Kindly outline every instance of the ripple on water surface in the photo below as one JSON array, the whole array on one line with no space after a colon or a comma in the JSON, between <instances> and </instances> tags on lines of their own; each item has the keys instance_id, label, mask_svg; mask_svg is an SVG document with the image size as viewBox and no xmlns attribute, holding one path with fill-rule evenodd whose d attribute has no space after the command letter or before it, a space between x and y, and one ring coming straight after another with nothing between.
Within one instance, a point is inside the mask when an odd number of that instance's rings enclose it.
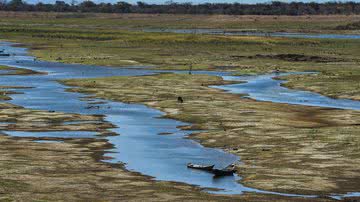
<instances>
[{"instance_id":1,"label":"ripple on water surface","mask_svg":"<svg viewBox=\"0 0 360 202\"><path fill-rule=\"evenodd\" d=\"M3 131L5 134L16 137L37 137L46 138L44 137L53 138L92 138L96 137L97 133L96 132L80 131L60 131L34 132L14 131Z\"/></svg>"}]
</instances>

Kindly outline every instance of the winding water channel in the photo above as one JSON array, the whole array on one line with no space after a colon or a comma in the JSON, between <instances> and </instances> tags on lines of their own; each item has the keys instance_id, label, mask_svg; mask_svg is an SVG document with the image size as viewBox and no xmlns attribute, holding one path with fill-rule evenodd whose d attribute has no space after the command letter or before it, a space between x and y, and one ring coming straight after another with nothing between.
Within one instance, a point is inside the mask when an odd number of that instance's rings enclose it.
<instances>
[{"instance_id":1,"label":"winding water channel","mask_svg":"<svg viewBox=\"0 0 360 202\"><path fill-rule=\"evenodd\" d=\"M67 64L39 61L35 61L33 57L28 56L26 48L13 47L11 43L1 42L0 47L13 55L9 57L0 57L0 65L30 69L36 71L47 72L47 75L32 75L22 76L18 75L0 76L0 86L21 86L34 87L23 89L10 89L21 94L11 94L12 99L8 102L31 109L48 110L67 113L90 114L98 114L105 115L105 120L118 127L112 131L120 135L116 136L102 137L93 132L71 132L67 131L51 132L36 132L2 131L10 136L29 137L89 138L106 138L114 147L107 155L113 157L109 162L125 162L127 169L151 176L157 180L176 181L199 186L212 193L235 194L240 194L244 192L252 192L290 196L316 197L291 194L270 192L246 187L241 184L241 177L235 176L214 179L211 173L199 172L186 168L186 164L190 162L209 164L215 164L219 168L241 160L236 156L217 149L203 147L195 141L183 138L193 132L180 130L178 126L189 124L170 119L159 118L165 113L139 104L129 104L99 99L86 100L84 94L69 92L65 91L70 88L59 83L55 80L64 79L105 77L112 76L130 76L155 74L161 72L145 69L128 68L130 69ZM231 93L247 93L248 97L258 100L286 103L360 110L360 102L342 99L333 99L309 92L292 90L279 86L283 81L271 79L274 75L246 76L235 77L223 72L215 72L199 71L194 74L209 74L221 76L227 80L248 81L245 83L215 87L227 90ZM87 109L91 102L104 102L99 109ZM337 198L345 195L335 195L335 194L331 197ZM162 133L170 133L173 135L158 135ZM360 193L348 193L352 196ZM175 73L184 73L179 70Z\"/></svg>"}]
</instances>

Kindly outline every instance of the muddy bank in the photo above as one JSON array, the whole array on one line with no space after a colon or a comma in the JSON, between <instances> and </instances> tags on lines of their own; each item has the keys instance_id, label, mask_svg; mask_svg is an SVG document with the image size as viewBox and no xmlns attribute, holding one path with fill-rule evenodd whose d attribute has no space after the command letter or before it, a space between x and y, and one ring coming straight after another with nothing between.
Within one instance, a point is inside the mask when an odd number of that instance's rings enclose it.
<instances>
[{"instance_id":1,"label":"muddy bank","mask_svg":"<svg viewBox=\"0 0 360 202\"><path fill-rule=\"evenodd\" d=\"M343 34L345 30L349 31L357 29L358 23L354 22L346 25L339 25L334 28L334 30L326 29L328 30L312 30L314 29L306 30L287 30L285 29L268 31L257 29L248 29L249 27L242 29L205 29L207 28L201 29L192 28L186 29L158 29L154 28L140 30L145 32L164 33L192 34L193 35L197 34L200 35L212 35L235 36L244 36L271 37L292 38L315 39L359 39L360 35L348 32L350 34ZM343 33L336 33L336 31L340 31L340 29Z\"/></svg>"},{"instance_id":2,"label":"muddy bank","mask_svg":"<svg viewBox=\"0 0 360 202\"><path fill-rule=\"evenodd\" d=\"M321 56L312 56L301 54L274 54L270 55L262 54L257 54L253 56L230 56L233 58L238 58L257 59L273 59L286 61L293 62L314 62L319 63L338 62L344 62L348 61L342 58L327 57Z\"/></svg>"},{"instance_id":3,"label":"muddy bank","mask_svg":"<svg viewBox=\"0 0 360 202\"><path fill-rule=\"evenodd\" d=\"M92 131L99 133L107 131L112 126L105 122L101 116L70 114L38 110L32 110L6 103L0 103L0 130L6 130L0 133L1 156L0 167L0 187L2 200L32 200L105 201L115 201L119 200L136 201L142 200L153 201L231 201L235 200L248 201L266 201L270 199L280 201L288 201L288 198L278 196L246 194L239 196L225 196L211 195L203 192L198 188L188 185L177 183L155 181L149 177L144 176L125 170L122 164L108 164L101 161L111 159L107 154L107 150L112 149L113 145L103 138L71 138L71 133L77 134L79 130ZM13 133L18 131L31 132L37 131L47 133L54 131L65 131L69 133L69 137L65 138L53 137L11 137L3 134L8 133ZM292 198L291 201L307 201L300 198ZM97 128L93 126L102 126Z\"/></svg>"},{"instance_id":4,"label":"muddy bank","mask_svg":"<svg viewBox=\"0 0 360 202\"><path fill-rule=\"evenodd\" d=\"M7 103L0 103L0 110L1 108L0 117L0 130L23 131L89 131L93 131L101 133L106 133L106 130L114 126L109 123L105 123L102 116L81 115L75 114L68 114L55 112L36 110L27 109L22 107ZM65 124L68 122L79 122L79 124ZM96 122L96 124L92 123L86 123L87 121Z\"/></svg>"},{"instance_id":5,"label":"muddy bank","mask_svg":"<svg viewBox=\"0 0 360 202\"><path fill-rule=\"evenodd\" d=\"M330 71L325 71L318 74L310 75L292 75L280 78L288 81L283 84L284 88L285 87L293 89L300 90L310 91L326 96L333 98L343 99L360 100L360 90L358 87L358 82L360 78L359 73L349 70L340 75Z\"/></svg>"},{"instance_id":6,"label":"muddy bank","mask_svg":"<svg viewBox=\"0 0 360 202\"><path fill-rule=\"evenodd\" d=\"M0 189L3 192L1 198L3 199L20 201L25 200L39 200L96 201L139 200L163 201L176 200L180 201L185 200L206 200L215 201L222 200L222 198L208 195L200 193L197 189L189 186L171 183L160 183L152 181L151 179L137 174L125 171L121 165L110 165L99 162L103 157L104 150L112 146L107 142L99 139L87 139L83 140L75 139L65 140L60 143L55 142L49 143L33 143L31 138L26 139L22 138L12 138L1 135L0 138L1 151L2 155L0 166L1 170L0 175L1 180Z\"/></svg>"},{"instance_id":7,"label":"muddy bank","mask_svg":"<svg viewBox=\"0 0 360 202\"><path fill-rule=\"evenodd\" d=\"M4 135L0 135L0 151L2 154L0 165L0 190L2 191L1 200L18 201L40 200L51 201L117 201L121 200L132 201L230 201L238 200L243 201L266 201L270 200L283 201L308 201L300 198L293 198L290 200L285 197L262 195L245 194L241 196L219 196L207 194L194 187L183 184L167 182L158 182L154 181L150 178L124 170L121 164L115 165L111 165L99 162L103 158L104 150L110 148L112 144L100 139L68 139L61 142L49 142L43 143L33 142L38 139L26 138L12 138ZM315 201L329 201L324 198Z\"/></svg>"},{"instance_id":8,"label":"muddy bank","mask_svg":"<svg viewBox=\"0 0 360 202\"><path fill-rule=\"evenodd\" d=\"M5 66L0 65L0 76L18 75L27 75L42 74L46 74L44 73L22 68L17 68Z\"/></svg>"},{"instance_id":9,"label":"muddy bank","mask_svg":"<svg viewBox=\"0 0 360 202\"><path fill-rule=\"evenodd\" d=\"M33 86L38 86L42 87L26 90L18 90L26 94L19 96L14 96L14 103L38 109L43 109L67 112L71 113L76 112L83 114L108 114L109 121L123 127L115 130L125 138L108 138L112 143L117 144L116 148L113 153L108 153L118 161L128 162L126 158L137 152L136 148L143 150L143 145L149 145L151 149L157 146L146 141L148 137L140 135L143 134L151 135L152 140L156 142L160 139L169 141L166 145L173 145L174 141L172 136L168 138L163 136L160 138L153 137L156 131L163 132L164 126L168 127L177 134L178 129L172 128L179 125L179 122L162 119L156 120L152 118L162 115L162 113L142 106L129 105L121 103L107 102L102 102L105 100L91 100L81 101L84 95L64 92L66 88L54 82L54 78L77 78L107 76L116 74L124 76L152 74L147 70L124 70L91 66L71 65L43 62L39 61L35 62L31 60L23 64L27 67L36 70L50 71L53 73L48 76L31 76ZM136 103L136 96L142 95L145 100L153 100L146 97L150 93L160 97L162 101L167 100L174 96L172 91L168 92L170 88L160 89L164 81L167 86L175 87L172 90L179 88L181 94L184 94L184 103L188 104L188 97L193 91L197 94L202 94L200 90L208 85L223 83L220 78L206 75L198 75L192 78L188 81L186 75L172 77L172 74L163 74L164 77L156 84L157 78L152 76L144 77L151 80L142 82L141 77L137 77L137 82L127 82L126 90L130 91L144 85L147 86L157 85L149 89L138 89L145 92L131 92L119 93L122 95L132 95L128 98L135 97ZM188 122L195 123L195 127L207 129L212 126L213 131L231 131L232 128L223 123L228 122L224 120L232 115L221 111L220 115L214 114L214 109L221 108L222 104L227 104L240 109L239 103L224 103L222 100L232 100L225 97L218 99L216 103L219 104L214 106L213 95L207 95L210 100L203 100L196 105L212 113L197 112L198 108L194 108L196 116L192 117L182 113L183 118L171 117ZM187 176L189 172L185 167L187 159L199 158L206 160L216 154L222 161L224 156L221 152L216 153L212 152L211 155L203 155L208 153L200 146L193 147L193 144L187 145L193 141L183 139L180 132L174 137L182 140L176 143L186 143L186 152L189 147L197 155L189 154L179 153L177 147L171 147L173 154L180 156L175 164L159 160L159 163L164 166L175 165L177 171L182 171L180 177L172 172L168 173L169 175L162 175L160 179L169 181L168 176L186 183L194 184L194 178L186 178L191 181L184 181L183 176ZM210 176L201 175L200 182L203 187L214 186ZM37 132L31 133L20 133L12 131L8 134L16 136L30 136L43 137L44 135ZM158 176L145 166L138 166L133 170L138 170L151 176ZM10 77L2 84L8 85L16 83L25 78L17 77ZM106 89L111 89L111 84L120 82L111 78L105 78L109 83L106 84ZM104 107L100 107L90 110L88 108L90 103L99 103L100 101ZM46 135L56 135L69 137L69 133L63 134L46 132ZM97 85L97 80L86 85L96 87ZM139 142L144 144L134 147L130 146L126 151L125 146L139 144ZM74 137L84 138L82 134L74 133ZM153 156L148 156L155 160L159 159L157 153ZM66 98L66 102L59 102L59 97ZM175 110L171 109L168 112L180 115ZM147 153L141 153L140 159L145 160L149 158L142 159ZM123 140L132 142L132 144L123 144ZM109 92L111 96L115 96L118 92ZM274 190L273 187L261 188L267 190ZM222 162L225 164L235 162L231 158L229 162ZM307 192L295 190L294 193L305 193ZM139 118L144 121L142 125L138 123ZM282 190L283 194L291 192L286 190ZM132 136L138 135L141 139L137 139ZM219 147L226 149L227 145ZM174 170L167 168L166 172ZM46 102L44 102L44 95L46 95ZM207 110L208 107L212 107L212 110ZM133 77L120 77L130 79ZM185 89L183 85L189 85ZM238 113L234 119L238 119ZM133 135L132 131L138 131ZM207 150L216 151L213 148ZM212 72L207 72L207 74L212 74ZM194 96L191 100L196 100ZM164 159L169 159L166 155ZM216 183L214 187L219 187ZM140 158L131 158L135 160ZM240 185L235 183L236 187ZM25 80L29 80L28 76ZM120 155L125 153L128 155ZM102 89L101 92L106 92ZM167 103L172 105L172 102ZM324 124L330 124L325 122ZM260 134L264 133L260 131Z\"/></svg>"},{"instance_id":10,"label":"muddy bank","mask_svg":"<svg viewBox=\"0 0 360 202\"><path fill-rule=\"evenodd\" d=\"M340 25L335 28L337 30L360 30L360 22L351 22L353 23L349 23L345 25Z\"/></svg>"},{"instance_id":11,"label":"muddy bank","mask_svg":"<svg viewBox=\"0 0 360 202\"><path fill-rule=\"evenodd\" d=\"M217 77L202 75L185 75L163 74L162 75L139 77L118 77L65 81L67 85L81 86L72 91L94 94L99 97L116 101L142 103L162 110L167 112L167 117L193 123L193 128L208 130L190 137L200 140L206 146L220 148L240 156L243 164L237 165L239 173L243 178L241 182L247 186L280 192L293 193L328 195L335 193L344 193L358 190L360 186L357 182L360 177L357 173L360 162L353 159L359 159L358 140L360 113L356 111L327 109L316 107L297 106L264 102L257 102L207 87L207 85L221 84L222 80ZM179 95L184 99L183 103L176 102ZM339 173L339 164L343 172Z\"/></svg>"},{"instance_id":12,"label":"muddy bank","mask_svg":"<svg viewBox=\"0 0 360 202\"><path fill-rule=\"evenodd\" d=\"M202 193L196 188L186 185L154 181L150 178L126 171L121 164L109 164L100 162L109 158L104 155L105 151L114 147L106 139L98 138L73 139L70 134L69 138L45 137L11 137L4 135L14 131L35 132L67 131L75 134L82 130L90 132L105 133L113 126L105 122L101 116L70 114L38 110L32 110L7 103L0 103L0 130L6 132L0 132L1 157L0 168L0 177L1 181L0 188L3 194L0 199L7 200L68 200L115 201L119 199L125 200L141 200L150 199L154 201L183 200L229 200Z\"/></svg>"}]
</instances>

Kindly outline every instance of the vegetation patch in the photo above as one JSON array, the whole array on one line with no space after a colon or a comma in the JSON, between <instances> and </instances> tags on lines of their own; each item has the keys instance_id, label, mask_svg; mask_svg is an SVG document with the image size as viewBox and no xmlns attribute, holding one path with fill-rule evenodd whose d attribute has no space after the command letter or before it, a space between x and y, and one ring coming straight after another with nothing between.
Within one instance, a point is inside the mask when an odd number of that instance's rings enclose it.
<instances>
[{"instance_id":1,"label":"vegetation patch","mask_svg":"<svg viewBox=\"0 0 360 202\"><path fill-rule=\"evenodd\" d=\"M208 194L193 186L169 182L157 182L148 177L127 171L121 164L108 164L100 161L110 158L106 156L106 150L114 148L106 139L96 138L83 138L79 139L46 137L40 138L32 137L28 138L12 137L0 134L0 188L2 201L29 201L56 201L60 200L75 201L115 201L120 198L129 201L147 200L151 198L155 201L231 201L235 200L248 201L266 201L270 198L279 201L287 201L287 197L275 196L246 194L239 196L220 196ZM49 111L31 110L7 103L0 103L0 130L13 131L77 131L81 130L90 131L106 134L112 126L103 121L102 117L89 115L67 114ZM33 142L45 139L52 142ZM306 201L301 198L292 198L296 201ZM78 124L64 124L74 121ZM97 123L86 123L90 121Z\"/></svg>"},{"instance_id":2,"label":"vegetation patch","mask_svg":"<svg viewBox=\"0 0 360 202\"><path fill-rule=\"evenodd\" d=\"M248 186L268 190L283 192L329 195L333 193L341 193L355 191L360 187L358 170L360 163L355 159L360 159L359 142L359 129L360 111L340 110L262 102L258 102L207 87L209 85L220 85L225 83L221 78L207 75L165 74L152 76L132 77L116 77L93 79L69 80L63 82L68 85L81 87L72 89L72 91L93 94L99 97L116 101L135 103L142 103L161 110L167 113L166 117L172 118L187 122L193 123L192 129L203 129L207 131L195 134L190 137L200 140L202 144L211 147L218 147L241 157L242 164L237 165L239 174L243 177L242 182ZM178 102L179 95L184 99L182 103Z\"/></svg>"},{"instance_id":3,"label":"vegetation patch","mask_svg":"<svg viewBox=\"0 0 360 202\"><path fill-rule=\"evenodd\" d=\"M5 66L0 65L0 76L13 75L27 75L38 74L42 74L44 73L34 71L32 70L21 68L17 68ZM4 72L1 72L2 71Z\"/></svg>"},{"instance_id":4,"label":"vegetation patch","mask_svg":"<svg viewBox=\"0 0 360 202\"><path fill-rule=\"evenodd\" d=\"M80 18L64 13L23 13L2 13L0 33L3 38L27 44L30 49L31 54L42 60L70 63L119 67L138 65L152 66L157 69L204 70L219 70L230 71L236 74L246 74L271 72L276 69L282 71L317 71L323 73L331 72L345 78L344 70L358 72L358 61L360 50L360 40L297 39L293 38L260 37L242 36L218 36L191 34L157 33L146 33L134 30L140 30L151 27L174 28L216 28L255 29L259 31L287 30L291 29L305 32L309 30L320 32L329 32L329 26L335 27L345 23L358 21L357 16L333 16L289 17L280 16L275 19L269 16L222 16L164 15L116 14L112 15L104 14L85 14ZM353 85L344 78L345 85ZM57 18L58 15L67 16L63 18Z\"/></svg>"},{"instance_id":5,"label":"vegetation patch","mask_svg":"<svg viewBox=\"0 0 360 202\"><path fill-rule=\"evenodd\" d=\"M322 94L330 97L337 98L349 99L360 100L360 87L359 83L360 77L359 73L355 71L344 71L341 75L331 72L325 72L321 74L307 75L294 75L283 77L281 78L289 81L283 84L283 85L287 87L297 89L308 90Z\"/></svg>"},{"instance_id":6,"label":"vegetation patch","mask_svg":"<svg viewBox=\"0 0 360 202\"><path fill-rule=\"evenodd\" d=\"M161 33L145 33L138 31L147 28L192 28L255 29L261 31L280 31L350 33L345 30L336 30L336 26L359 21L358 16L258 16L188 15L90 14L0 12L0 34L3 39L27 44L32 54L42 60L117 67L131 65L153 65L158 69L215 70L220 68L237 74L270 72L276 69L283 71L319 71L319 75L305 75L286 77L291 81L285 85L308 89L334 96L358 99L358 87L360 40L298 39L266 37L221 36ZM243 162L238 169L245 185L258 188L284 192L325 194L358 191L360 186L359 165L359 111L338 110L258 102L212 89L206 86L226 83L221 78L204 75L185 75L163 74L154 76L138 77L121 77L66 81L66 84L83 87L73 90L94 94L103 98L127 102L141 103L166 111L168 117L194 123L193 128L207 130L192 136L207 146L220 148L240 156ZM190 186L164 182L153 182L144 177L113 169L89 157L100 156L110 147L99 140L90 144L73 140L62 145L31 143L24 140L10 141L7 136L1 146L3 157L12 157L2 161L2 176L15 181L26 179L32 188L27 191L6 196L29 199L64 200L64 195L69 200L87 200L98 198L103 200L134 199L154 197L159 200L232 200L237 199L254 201L285 200L289 198L248 194L244 196L219 197L202 193ZM100 121L100 117L87 116L30 110L3 103L0 107L0 121L7 122L1 126L3 130L43 131L48 130L83 130L106 131L110 126L105 123L98 130L88 123L75 126L65 126L62 121L91 120ZM179 96L183 98L183 104L176 101ZM257 55L266 57L253 57Z\"/></svg>"},{"instance_id":7,"label":"vegetation patch","mask_svg":"<svg viewBox=\"0 0 360 202\"><path fill-rule=\"evenodd\" d=\"M202 193L196 188L186 185L167 182L156 182L147 177L126 171L121 165L117 165L111 166L105 163L98 162L103 155L103 151L112 147L106 140L97 139L63 140L63 142L39 143L33 142L31 138L13 138L1 135L0 140L1 145L0 180L1 199L5 198L10 201L18 200L45 201L56 201L60 200L75 201L114 201L120 198L126 200L146 200L151 198L157 201L166 201L175 199L184 200L196 200L225 201L232 199L229 197L220 197ZM250 199L263 198L263 196L242 196L243 200Z\"/></svg>"},{"instance_id":8,"label":"vegetation patch","mask_svg":"<svg viewBox=\"0 0 360 202\"><path fill-rule=\"evenodd\" d=\"M60 1L52 4L48 3L47 4L41 3L33 4L20 0L13 0L8 2L0 2L0 10L7 11L25 11L58 12L75 12L70 16L75 17L83 17L83 15L77 14L82 12L87 13L152 13L159 14L163 13L174 14L208 14L245 15L273 15L275 19L280 15L290 16L309 15L356 15L360 14L360 3L354 2L326 2L322 3L312 2L290 2L290 3L278 1L252 4L246 3L202 3L194 5L190 2L181 3L175 2L168 2L165 4L148 4L145 2L137 2L137 4L133 4L125 2L109 3L98 3L94 1L87 1L76 4L72 3L70 4L64 1ZM58 15L56 16L65 17L62 15Z\"/></svg>"},{"instance_id":9,"label":"vegetation patch","mask_svg":"<svg viewBox=\"0 0 360 202\"><path fill-rule=\"evenodd\" d=\"M360 30L360 20L359 22L355 22L344 25L340 25L335 28L338 30Z\"/></svg>"},{"instance_id":10,"label":"vegetation patch","mask_svg":"<svg viewBox=\"0 0 360 202\"><path fill-rule=\"evenodd\" d=\"M345 62L345 60L340 58L327 57L315 56L310 56L302 54L286 54L268 55L258 54L254 56L249 56L246 58L253 59L272 59L283 60L293 62L317 62L321 63L334 62ZM233 56L231 57L235 57L237 56Z\"/></svg>"}]
</instances>

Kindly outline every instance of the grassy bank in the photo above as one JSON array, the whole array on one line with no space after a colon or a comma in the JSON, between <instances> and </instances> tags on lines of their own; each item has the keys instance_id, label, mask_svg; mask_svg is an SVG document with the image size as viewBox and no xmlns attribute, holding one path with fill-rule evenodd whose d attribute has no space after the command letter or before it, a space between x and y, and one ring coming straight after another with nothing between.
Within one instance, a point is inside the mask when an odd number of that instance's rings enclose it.
<instances>
[{"instance_id":1,"label":"grassy bank","mask_svg":"<svg viewBox=\"0 0 360 202\"><path fill-rule=\"evenodd\" d=\"M126 15L86 14L26 13L0 13L3 17L0 21L0 35L2 39L23 43L30 48L30 53L42 60L70 63L110 66L149 65L159 69L189 69L191 65L194 70L200 69L230 71L238 74L251 73L262 73L275 70L288 71L318 71L322 73L317 77L294 77L288 85L297 88L304 88L333 96L354 98L358 95L347 95L348 90L355 93L357 88L356 80L360 72L359 68L360 40L295 39L260 37L220 36L160 33L147 33L131 30L135 28L141 29L161 25L165 28L177 27L188 28L184 25L200 28L206 23L216 27L215 21L225 22L225 28L231 28L230 24L234 23L239 26L262 29L267 26L277 30L275 20L281 21L282 29L289 29L293 26L300 26L302 21L309 26L305 29L329 32L339 25L357 21L359 16L312 16L308 19L307 17L280 17L276 19L270 17L258 16L259 20L254 23L253 16L240 16L234 17L235 21L228 16L189 16L173 15ZM340 86L332 83L334 78L339 81ZM186 19L183 25L178 23L182 18ZM315 22L308 23L309 19ZM328 29L323 26L333 27Z\"/></svg>"},{"instance_id":2,"label":"grassy bank","mask_svg":"<svg viewBox=\"0 0 360 202\"><path fill-rule=\"evenodd\" d=\"M7 66L0 65L0 71L4 71L2 72L0 72L0 76L13 75L25 75L38 74L42 74L44 73L34 71L27 69L19 68L15 68Z\"/></svg>"},{"instance_id":3,"label":"grassy bank","mask_svg":"<svg viewBox=\"0 0 360 202\"><path fill-rule=\"evenodd\" d=\"M333 110L314 107L297 106L254 101L206 87L210 85L223 84L221 78L204 75L186 75L163 74L154 76L132 77L115 77L99 79L67 80L64 84L82 87L72 90L93 94L102 98L125 102L142 103L166 112L168 117L192 123L194 129L203 129L207 131L191 136L197 139L203 144L210 147L218 147L235 154L241 156L243 164L238 165L239 174L243 177L242 182L247 186L275 191L296 193L319 194L343 193L358 190L360 176L358 172L360 155L358 134L360 129L357 124L360 120L360 113L356 111L344 110ZM183 96L184 103L177 103L177 96Z\"/></svg>"},{"instance_id":4,"label":"grassy bank","mask_svg":"<svg viewBox=\"0 0 360 202\"><path fill-rule=\"evenodd\" d=\"M103 28L109 30L155 28L166 29L166 28L183 29L199 28L228 29L270 31L314 32L319 32L358 33L353 24L360 21L360 17L355 15L324 15L302 16L251 16L247 15L243 16L229 15L204 15L162 14L116 14L82 13L53 13L31 12L0 12L0 24L3 25L15 24L32 25L47 27L56 27L60 28L69 27L77 27L93 29L99 29Z\"/></svg>"},{"instance_id":5,"label":"grassy bank","mask_svg":"<svg viewBox=\"0 0 360 202\"><path fill-rule=\"evenodd\" d=\"M4 135L0 135L0 139L2 158L0 165L0 189L2 192L0 200L5 201L116 201L120 200L133 201L232 201L236 200L241 201L268 201L269 199L283 202L292 201L300 202L307 200L300 198L292 198L264 195L245 194L241 196L218 196L202 193L199 189L187 185L168 182L156 182L147 177L121 169L123 165L116 165L110 166L104 163L99 162L99 157L101 157L105 149L112 148L110 144L104 140L98 139L88 139L66 140L62 142L36 143L30 138L12 138ZM315 201L329 201L325 199L319 199Z\"/></svg>"},{"instance_id":6,"label":"grassy bank","mask_svg":"<svg viewBox=\"0 0 360 202\"><path fill-rule=\"evenodd\" d=\"M40 72L36 72L31 70L19 68L16 68L5 66L0 65L0 76L13 75L26 75L37 74L41 74ZM0 86L0 100L11 100L11 98L7 95L13 94L14 92L6 90L1 90L4 88L17 88L19 87Z\"/></svg>"},{"instance_id":7,"label":"grassy bank","mask_svg":"<svg viewBox=\"0 0 360 202\"><path fill-rule=\"evenodd\" d=\"M278 23L274 23L275 18L265 17L256 20L251 16L234 17L235 21L225 16L179 16L79 14L1 13L0 37L5 40L19 42L30 48L30 53L43 60L71 63L111 66L138 65L151 65L159 69L187 69L192 65L194 70L198 69L230 71L236 74L269 72L274 70L287 71L320 71L318 76L296 76L288 77L288 86L309 89L333 96L358 99L360 91L358 91L360 40L290 39L281 38L195 35L158 33L146 33L129 30L144 28L190 28L212 26L209 28L253 28L267 30L312 30L318 32L336 32L335 27L357 21L357 16L338 16L331 18L318 16L307 19L305 17L280 19ZM68 80L65 84L83 87L77 91L97 94L98 97L120 101L142 103L165 111L169 117L192 123L194 128L204 129L208 131L193 136L205 145L224 149L242 157L244 164L238 165L244 184L252 187L283 192L329 194L335 192L341 193L359 190L359 168L359 112L347 110L332 110L320 108L256 102L209 88L208 85L223 84L222 80L218 77L163 74L157 76L135 77L119 77L91 80ZM98 178L99 172L87 171L78 179L88 185L87 191L102 190L109 197L120 197L115 193L121 193L130 199L156 193L160 200L180 198L188 192L193 200L209 200L210 196L198 192L189 186L166 183L156 183L143 178L133 178L112 182L105 182L108 176ZM239 199L260 200L269 200L268 196L246 195ZM35 129L38 125L17 124L18 129L25 130ZM72 166L77 156L72 159L61 159L60 163ZM92 160L84 164L77 172L94 163L100 165ZM178 96L182 96L185 101L182 105L176 101ZM54 117L49 111L43 118ZM55 187L68 191L69 187ZM86 154L84 158L89 158L89 152L85 149ZM63 172L70 177L74 177L69 172ZM44 149L53 154L50 147ZM84 176L94 177L87 181ZM75 194L84 192L76 189ZM80 195L70 195L81 199ZM46 130L47 126L37 130ZM115 172L124 172L111 170L111 174ZM64 126L56 126L65 130ZM7 110L9 114L15 111Z\"/></svg>"},{"instance_id":8,"label":"grassy bank","mask_svg":"<svg viewBox=\"0 0 360 202\"><path fill-rule=\"evenodd\" d=\"M226 201L231 199L217 197L202 193L196 188L180 184L156 182L148 177L126 171L121 164L110 165L100 161L106 159L105 150L114 147L104 139L94 138L82 138L78 139L49 137L10 137L1 132L0 137L1 152L0 173L0 181L1 201L56 201L60 200L77 201L114 201L119 199L126 200L146 200L150 198L154 201L183 200L195 200ZM63 131L74 131L74 135L78 131L96 132L105 135L109 134L108 129L114 126L104 121L103 117L94 115L83 115L28 109L8 103L0 102L0 131L9 131L40 132ZM12 70L11 74L26 72L25 70L0 66L1 70ZM264 196L250 196L242 196L242 199L263 200ZM5 90L10 86L0 86L1 92L4 96L12 93ZM51 141L40 143L34 141ZM10 99L7 95L4 99Z\"/></svg>"},{"instance_id":9,"label":"grassy bank","mask_svg":"<svg viewBox=\"0 0 360 202\"><path fill-rule=\"evenodd\" d=\"M360 76L358 71L359 67L354 65L354 69L350 67L350 68L345 70L340 73L335 72L333 73L324 74L308 76L300 76L300 75L288 77L283 78L290 81L283 86L291 88L301 89L308 90L336 98L342 98L349 99L360 100L360 86L359 82L360 80Z\"/></svg>"},{"instance_id":10,"label":"grassy bank","mask_svg":"<svg viewBox=\"0 0 360 202\"><path fill-rule=\"evenodd\" d=\"M0 169L0 201L116 201L120 199L128 201L230 201L238 200L245 201L266 201L270 199L278 201L306 201L305 199L263 195L245 194L241 196L218 196L205 193L198 188L183 184L168 182L161 182L155 181L148 177L135 173L129 172L120 164L108 164L100 161L108 159L105 150L112 149L113 145L105 139L97 138L82 138L78 139L49 137L14 137L8 136L0 132L0 150L1 154ZM108 130L112 125L104 121L102 116L70 114L48 111L26 109L9 103L0 102L0 131L9 131L40 132L63 131L82 131L97 132L104 135L108 135ZM326 201L324 198L316 201ZM41 143L36 141L46 141Z\"/></svg>"}]
</instances>

